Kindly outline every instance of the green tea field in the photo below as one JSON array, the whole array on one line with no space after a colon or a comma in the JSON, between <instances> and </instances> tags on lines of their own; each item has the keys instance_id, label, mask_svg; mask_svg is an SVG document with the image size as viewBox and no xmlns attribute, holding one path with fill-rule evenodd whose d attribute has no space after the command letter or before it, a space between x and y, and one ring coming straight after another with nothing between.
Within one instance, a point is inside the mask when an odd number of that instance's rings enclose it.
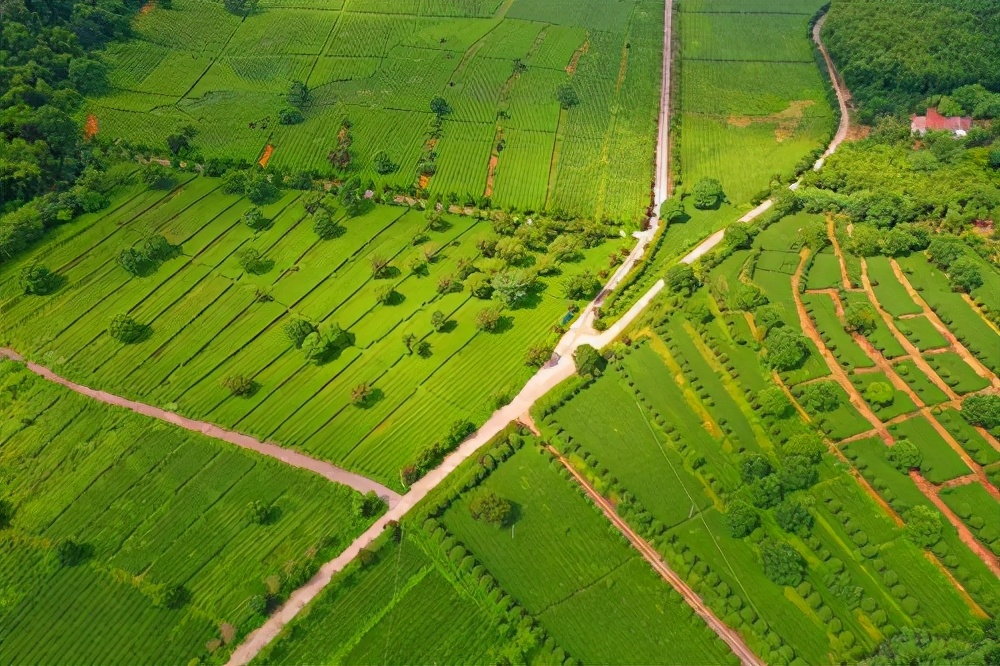
<instances>
[{"instance_id":1,"label":"green tea field","mask_svg":"<svg viewBox=\"0 0 1000 666\"><path fill-rule=\"evenodd\" d=\"M349 170L381 187L475 201L487 198L496 206L639 224L648 205L657 122L663 30L663 0L616 0L611 9L594 0L571 5L540 0L477 0L472 3L362 0L299 3L263 2L248 15L235 15L213 0L150 1L134 22L134 39L109 47L110 91L89 99L85 113L97 120L98 137L123 140L165 154L168 136L192 127L191 155L255 162L265 154L274 168L329 174L337 170L328 158L345 136L351 137ZM295 102L303 121L285 125L280 115L291 85L298 80L309 88L309 100ZM434 98L443 98L449 110L436 116L430 105ZM571 90L575 101L561 103L557 91ZM393 168L380 168L375 157L385 154Z\"/></svg>"},{"instance_id":2,"label":"green tea field","mask_svg":"<svg viewBox=\"0 0 1000 666\"><path fill-rule=\"evenodd\" d=\"M152 425L143 417L106 406L46 382L12 362L0 360L0 484L4 527L0 534L0 567L2 587L0 659L7 663L56 663L68 658L89 663L182 663L224 654L326 560L357 536L373 519L354 512L359 494L310 474L165 425Z\"/></svg>"},{"instance_id":3,"label":"green tea field","mask_svg":"<svg viewBox=\"0 0 1000 666\"><path fill-rule=\"evenodd\" d=\"M4 343L74 381L297 448L402 490L401 470L450 433L454 423L480 423L515 394L535 369L524 362L531 348L542 349L539 364L547 358L555 328L572 316L569 309L577 299L590 297L597 276L620 259L624 240L600 225L559 223L566 240L551 244L542 223L522 229L542 235L498 235L489 222L448 214L431 225L423 213L403 207L372 207L360 217L347 217L328 199L336 227L332 238L323 241L314 230L316 215L306 212L306 197L293 192L262 208L268 227L255 232L241 219L253 206L241 196L224 194L217 179L185 177L168 192L132 187L119 193L108 213L84 217L60 229L26 261L38 260L65 282L50 296L26 296L20 286L18 265L0 267ZM136 277L121 266L121 253L142 246L153 235L172 245L170 257ZM288 337L287 326L306 321L323 335L345 331L336 348L312 359ZM110 334L113 319L124 314L145 328L140 340L125 345ZM486 359L491 361L490 382L481 382L474 369ZM238 395L223 384L244 377L251 389ZM581 293L567 296L565 283L576 276L584 280ZM259 253L261 266L245 266L249 252ZM493 317L489 330L479 321L485 312ZM544 277L536 275L544 258L550 263ZM363 400L352 393L365 386Z\"/></svg>"}]
</instances>

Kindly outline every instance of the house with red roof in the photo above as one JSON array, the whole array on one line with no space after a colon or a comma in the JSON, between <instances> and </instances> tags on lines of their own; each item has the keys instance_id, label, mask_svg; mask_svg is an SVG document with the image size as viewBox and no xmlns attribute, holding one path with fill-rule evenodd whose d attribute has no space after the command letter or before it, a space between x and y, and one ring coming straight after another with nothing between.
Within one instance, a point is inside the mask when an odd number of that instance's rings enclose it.
<instances>
[{"instance_id":1,"label":"house with red roof","mask_svg":"<svg viewBox=\"0 0 1000 666\"><path fill-rule=\"evenodd\" d=\"M965 136L971 127L972 123L972 117L946 117L941 115L936 108L928 108L926 116L911 116L911 131L922 136L929 131L949 131L959 137Z\"/></svg>"}]
</instances>

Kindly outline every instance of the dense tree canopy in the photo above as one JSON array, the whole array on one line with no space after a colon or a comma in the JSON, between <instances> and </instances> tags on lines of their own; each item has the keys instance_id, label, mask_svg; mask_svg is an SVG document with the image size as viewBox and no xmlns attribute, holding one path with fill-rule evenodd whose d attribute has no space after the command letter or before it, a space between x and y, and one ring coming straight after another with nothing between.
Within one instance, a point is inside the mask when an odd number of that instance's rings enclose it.
<instances>
[{"instance_id":1,"label":"dense tree canopy","mask_svg":"<svg viewBox=\"0 0 1000 666\"><path fill-rule=\"evenodd\" d=\"M877 114L906 111L930 95L948 93L967 84L980 83L995 91L1000 89L1000 6L993 0L839 0L833 3L823 33L824 40L862 111L862 120L869 120Z\"/></svg>"}]
</instances>

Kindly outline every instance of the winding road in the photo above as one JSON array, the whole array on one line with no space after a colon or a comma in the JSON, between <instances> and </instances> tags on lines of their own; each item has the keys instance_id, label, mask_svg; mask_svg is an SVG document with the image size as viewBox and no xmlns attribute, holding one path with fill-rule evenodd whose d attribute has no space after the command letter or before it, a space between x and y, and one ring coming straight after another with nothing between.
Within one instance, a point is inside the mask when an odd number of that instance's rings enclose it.
<instances>
[{"instance_id":1,"label":"winding road","mask_svg":"<svg viewBox=\"0 0 1000 666\"><path fill-rule=\"evenodd\" d=\"M29 361L25 366L32 372L52 382L100 402L118 407L223 441L277 460L285 464L312 472L334 482L348 486L363 493L373 491L386 502L390 508L399 502L400 496L388 488L368 478L274 444L260 441L248 435L224 429L216 425L187 418L169 411L75 383L57 374L45 367ZM0 357L20 362L25 361L17 352L8 348L0 348Z\"/></svg>"}]
</instances>

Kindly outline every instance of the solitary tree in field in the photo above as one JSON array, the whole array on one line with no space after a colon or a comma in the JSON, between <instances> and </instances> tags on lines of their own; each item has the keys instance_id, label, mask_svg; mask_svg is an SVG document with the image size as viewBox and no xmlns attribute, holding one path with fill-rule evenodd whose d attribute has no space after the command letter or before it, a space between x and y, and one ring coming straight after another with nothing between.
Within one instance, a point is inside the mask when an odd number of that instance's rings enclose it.
<instances>
[{"instance_id":1,"label":"solitary tree in field","mask_svg":"<svg viewBox=\"0 0 1000 666\"><path fill-rule=\"evenodd\" d=\"M886 449L886 459L898 469L903 472L906 473L913 469L920 469L922 462L922 453L912 442L906 439L896 440L894 445Z\"/></svg>"},{"instance_id":2,"label":"solitary tree in field","mask_svg":"<svg viewBox=\"0 0 1000 666\"><path fill-rule=\"evenodd\" d=\"M906 526L906 538L920 547L932 547L940 540L942 528L941 518L939 513L925 506L917 505L908 509L904 515Z\"/></svg>"},{"instance_id":3,"label":"solitary tree in field","mask_svg":"<svg viewBox=\"0 0 1000 666\"><path fill-rule=\"evenodd\" d=\"M371 274L374 279L379 279L387 277L387 272L390 265L390 260L380 255L372 255L370 259Z\"/></svg>"},{"instance_id":4,"label":"solitary tree in field","mask_svg":"<svg viewBox=\"0 0 1000 666\"><path fill-rule=\"evenodd\" d=\"M45 295L51 292L55 288L57 280L55 274L45 267L32 262L22 268L19 274L19 284L24 294L29 295Z\"/></svg>"},{"instance_id":5,"label":"solitary tree in field","mask_svg":"<svg viewBox=\"0 0 1000 666\"><path fill-rule=\"evenodd\" d=\"M877 327L878 317L873 308L867 304L856 303L848 306L845 312L845 320L844 327L847 332L853 332L863 335L868 335L875 331Z\"/></svg>"},{"instance_id":6,"label":"solitary tree in field","mask_svg":"<svg viewBox=\"0 0 1000 666\"><path fill-rule=\"evenodd\" d=\"M306 83L297 80L292 82L286 97L288 104L297 109L301 110L307 107L311 101L312 97L311 91Z\"/></svg>"},{"instance_id":7,"label":"solitary tree in field","mask_svg":"<svg viewBox=\"0 0 1000 666\"><path fill-rule=\"evenodd\" d=\"M443 331L448 324L448 317L441 311L439 310L432 313L431 320L432 326L437 333Z\"/></svg>"},{"instance_id":8,"label":"solitary tree in field","mask_svg":"<svg viewBox=\"0 0 1000 666\"><path fill-rule=\"evenodd\" d=\"M701 178L695 185L692 191L694 207L703 210L713 208L723 201L724 195L722 185L718 180L709 178Z\"/></svg>"},{"instance_id":9,"label":"solitary tree in field","mask_svg":"<svg viewBox=\"0 0 1000 666\"><path fill-rule=\"evenodd\" d=\"M256 11L259 0L223 0L223 3L226 10L233 14L241 16L246 16Z\"/></svg>"},{"instance_id":10,"label":"solitary tree in field","mask_svg":"<svg viewBox=\"0 0 1000 666\"><path fill-rule=\"evenodd\" d=\"M372 396L372 387L367 383L362 383L352 389L350 397L352 405L360 407L365 406Z\"/></svg>"},{"instance_id":11,"label":"solitary tree in field","mask_svg":"<svg viewBox=\"0 0 1000 666\"><path fill-rule=\"evenodd\" d=\"M243 375L233 375L225 378L222 382L222 386L230 391L233 396L241 397L251 395L256 391L257 383L250 377Z\"/></svg>"},{"instance_id":12,"label":"solitary tree in field","mask_svg":"<svg viewBox=\"0 0 1000 666\"><path fill-rule=\"evenodd\" d=\"M414 344L417 342L417 336L412 333L405 333L402 339L408 353L412 353Z\"/></svg>"},{"instance_id":13,"label":"solitary tree in field","mask_svg":"<svg viewBox=\"0 0 1000 666\"><path fill-rule=\"evenodd\" d=\"M783 328L772 328L765 339L765 361L773 368L779 371L787 371L799 367L806 357L808 352L803 336L797 332Z\"/></svg>"},{"instance_id":14,"label":"solitary tree in field","mask_svg":"<svg viewBox=\"0 0 1000 666\"><path fill-rule=\"evenodd\" d=\"M293 343L296 348L301 348L306 338L311 334L317 331L316 326L304 318L294 318L286 323L283 328L285 334Z\"/></svg>"},{"instance_id":15,"label":"solitary tree in field","mask_svg":"<svg viewBox=\"0 0 1000 666\"><path fill-rule=\"evenodd\" d=\"M123 314L119 314L114 317L109 325L108 331L110 336L114 339L124 344L130 344L139 341L147 331L148 327L138 322L130 316Z\"/></svg>"},{"instance_id":16,"label":"solitary tree in field","mask_svg":"<svg viewBox=\"0 0 1000 666\"><path fill-rule=\"evenodd\" d=\"M574 87L569 83L563 83L556 89L556 97L562 109L567 110L576 106L580 103L579 97Z\"/></svg>"},{"instance_id":17,"label":"solitary tree in field","mask_svg":"<svg viewBox=\"0 0 1000 666\"><path fill-rule=\"evenodd\" d=\"M494 492L487 490L482 491L473 498L469 505L470 513L474 519L502 528L510 518L512 511L511 503Z\"/></svg>"},{"instance_id":18,"label":"solitary tree in field","mask_svg":"<svg viewBox=\"0 0 1000 666\"><path fill-rule=\"evenodd\" d=\"M589 344L581 344L573 353L573 357L576 368L577 374L583 377L596 377L601 375L606 365L605 360L598 350Z\"/></svg>"},{"instance_id":19,"label":"solitary tree in field","mask_svg":"<svg viewBox=\"0 0 1000 666\"><path fill-rule=\"evenodd\" d=\"M871 383L865 388L864 393L865 400L875 405L882 407L890 405L894 401L895 393L894 389L889 383L876 381Z\"/></svg>"},{"instance_id":20,"label":"solitary tree in field","mask_svg":"<svg viewBox=\"0 0 1000 666\"><path fill-rule=\"evenodd\" d=\"M492 308L486 308L477 313L475 322L478 329L487 332L495 332L499 327L501 320L501 315L498 309Z\"/></svg>"},{"instance_id":21,"label":"solitary tree in field","mask_svg":"<svg viewBox=\"0 0 1000 666\"><path fill-rule=\"evenodd\" d=\"M430 110L437 115L439 119L451 113L451 108L446 100L442 97L439 96L432 99L430 103Z\"/></svg>"},{"instance_id":22,"label":"solitary tree in field","mask_svg":"<svg viewBox=\"0 0 1000 666\"><path fill-rule=\"evenodd\" d=\"M245 225L256 232L267 227L269 223L269 221L264 215L260 207L254 206L244 213L242 219Z\"/></svg>"},{"instance_id":23,"label":"solitary tree in field","mask_svg":"<svg viewBox=\"0 0 1000 666\"><path fill-rule=\"evenodd\" d=\"M672 197L661 204L659 215L661 220L667 225L673 224L682 220L685 216L685 209L682 201L680 197Z\"/></svg>"}]
</instances>

